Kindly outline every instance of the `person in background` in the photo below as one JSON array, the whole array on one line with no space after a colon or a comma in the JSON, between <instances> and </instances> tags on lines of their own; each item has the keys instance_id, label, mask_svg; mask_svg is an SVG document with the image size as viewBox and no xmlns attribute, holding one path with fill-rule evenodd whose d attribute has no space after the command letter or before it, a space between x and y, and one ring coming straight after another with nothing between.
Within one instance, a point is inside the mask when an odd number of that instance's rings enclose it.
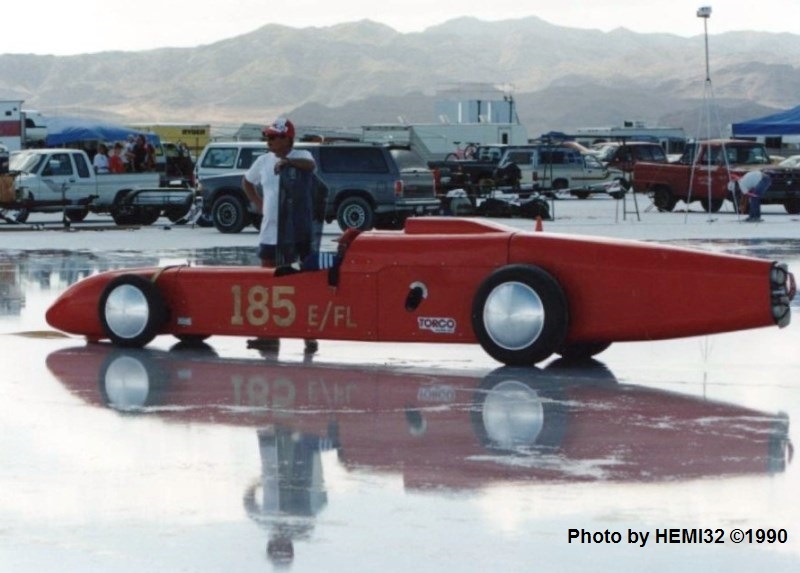
<instances>
[{"instance_id":1,"label":"person in background","mask_svg":"<svg viewBox=\"0 0 800 573\"><path fill-rule=\"evenodd\" d=\"M305 258L311 252L312 224L312 193L313 171L317 168L310 151L294 149L295 127L287 118L278 118L262 132L267 142L268 152L258 157L243 177L242 185L250 201L263 216L259 234L258 255L264 267L275 267L281 265L289 265ZM317 341L309 339L306 343L306 350L311 353L317 350ZM258 346L263 347L269 342L276 350L279 341L260 339ZM258 186L262 188L263 198L258 191Z\"/></svg>"},{"instance_id":2,"label":"person in background","mask_svg":"<svg viewBox=\"0 0 800 573\"><path fill-rule=\"evenodd\" d=\"M144 135L140 134L136 138L132 148L133 160L133 170L136 172L142 172L146 170L147 166L147 148Z\"/></svg>"},{"instance_id":3,"label":"person in background","mask_svg":"<svg viewBox=\"0 0 800 573\"><path fill-rule=\"evenodd\" d=\"M747 196L749 204L748 210L749 214L745 222L761 222L761 200L771 184L771 179L767 174L758 170L754 170L748 172L738 180L739 189L743 196Z\"/></svg>"},{"instance_id":4,"label":"person in background","mask_svg":"<svg viewBox=\"0 0 800 573\"><path fill-rule=\"evenodd\" d=\"M112 149L112 154L109 158L109 171L112 173L124 173L126 169L123 159L123 146L120 142L116 142Z\"/></svg>"},{"instance_id":5,"label":"person in background","mask_svg":"<svg viewBox=\"0 0 800 573\"><path fill-rule=\"evenodd\" d=\"M103 143L99 143L97 151L93 159L93 165L94 169L97 174L106 174L110 173L109 164L108 147Z\"/></svg>"},{"instance_id":6,"label":"person in background","mask_svg":"<svg viewBox=\"0 0 800 573\"><path fill-rule=\"evenodd\" d=\"M136 140L135 136L131 134L127 138L126 142L124 145L122 157L123 163L125 167L125 172L134 172L134 147Z\"/></svg>"}]
</instances>

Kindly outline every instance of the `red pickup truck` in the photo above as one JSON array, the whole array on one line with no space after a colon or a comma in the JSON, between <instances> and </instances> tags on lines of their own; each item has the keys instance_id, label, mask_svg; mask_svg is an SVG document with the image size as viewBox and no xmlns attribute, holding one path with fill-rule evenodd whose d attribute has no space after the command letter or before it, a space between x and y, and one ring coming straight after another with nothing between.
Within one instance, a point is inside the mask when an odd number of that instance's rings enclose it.
<instances>
[{"instance_id":1,"label":"red pickup truck","mask_svg":"<svg viewBox=\"0 0 800 573\"><path fill-rule=\"evenodd\" d=\"M725 199L733 199L729 186L730 181L751 170L757 169L766 172L772 179L772 184L762 200L762 204L782 204L789 214L800 214L800 169L779 167L771 164L767 150L763 144L744 140L709 140L688 144L683 155L676 163L637 162L633 169L633 187L636 192L649 194L659 211L672 211L679 200L689 203L698 200L706 211L715 212L721 208Z\"/></svg>"}]
</instances>

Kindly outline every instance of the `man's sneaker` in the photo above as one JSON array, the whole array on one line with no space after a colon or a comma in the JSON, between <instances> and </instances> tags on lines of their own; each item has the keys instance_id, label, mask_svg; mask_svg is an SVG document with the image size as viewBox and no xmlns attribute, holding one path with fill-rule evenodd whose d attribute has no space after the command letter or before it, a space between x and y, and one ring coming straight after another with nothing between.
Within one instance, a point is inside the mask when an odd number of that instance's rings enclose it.
<instances>
[{"instance_id":1,"label":"man's sneaker","mask_svg":"<svg viewBox=\"0 0 800 573\"><path fill-rule=\"evenodd\" d=\"M313 354L317 352L319 348L319 342L315 339L305 339L305 354Z\"/></svg>"}]
</instances>

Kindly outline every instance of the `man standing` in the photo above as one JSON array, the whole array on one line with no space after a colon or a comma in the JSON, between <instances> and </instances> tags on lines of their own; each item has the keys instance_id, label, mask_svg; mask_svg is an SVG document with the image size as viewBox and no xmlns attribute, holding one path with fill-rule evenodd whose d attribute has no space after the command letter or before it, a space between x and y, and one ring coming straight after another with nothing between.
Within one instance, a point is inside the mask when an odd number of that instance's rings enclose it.
<instances>
[{"instance_id":1,"label":"man standing","mask_svg":"<svg viewBox=\"0 0 800 573\"><path fill-rule=\"evenodd\" d=\"M288 119L280 118L263 130L269 152L257 158L243 178L243 187L249 199L263 216L259 234L259 257L264 267L274 267L278 264L291 264L297 257L302 258L310 251L310 223L312 215L310 202L303 197L292 198L292 206L296 206L299 213L294 210L281 220L281 179L284 174L284 190L288 193L309 194L311 187L311 174L316 166L310 151L294 149L295 128ZM308 230L302 228L305 218L309 219ZM256 190L260 184L264 198ZM279 235L280 230L284 236Z\"/></svg>"},{"instance_id":2,"label":"man standing","mask_svg":"<svg viewBox=\"0 0 800 573\"><path fill-rule=\"evenodd\" d=\"M771 179L767 174L757 170L754 170L747 173L737 181L742 194L747 196L749 201L749 215L745 222L761 222L761 200L771 183Z\"/></svg>"},{"instance_id":3,"label":"man standing","mask_svg":"<svg viewBox=\"0 0 800 573\"><path fill-rule=\"evenodd\" d=\"M274 267L293 263L306 257L311 252L312 226L312 192L313 172L316 166L310 151L294 149L295 128L287 118L279 118L263 130L269 152L258 157L243 177L242 185L249 199L263 216L259 234L258 255L264 267ZM266 350L278 351L279 339L260 339L250 345ZM306 352L316 352L318 345L316 340L306 339L305 344ZM263 197L258 193L257 186L261 187Z\"/></svg>"}]
</instances>

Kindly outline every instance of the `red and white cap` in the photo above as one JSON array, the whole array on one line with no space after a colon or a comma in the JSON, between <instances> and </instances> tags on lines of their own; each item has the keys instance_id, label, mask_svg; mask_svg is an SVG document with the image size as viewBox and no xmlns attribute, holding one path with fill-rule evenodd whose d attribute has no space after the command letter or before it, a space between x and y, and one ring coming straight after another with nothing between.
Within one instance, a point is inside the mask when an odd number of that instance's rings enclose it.
<instances>
[{"instance_id":1,"label":"red and white cap","mask_svg":"<svg viewBox=\"0 0 800 573\"><path fill-rule=\"evenodd\" d=\"M295 136L295 128L291 121L283 117L279 117L271 124L267 126L262 130L262 134L266 137L272 135L284 136L293 140Z\"/></svg>"}]
</instances>

